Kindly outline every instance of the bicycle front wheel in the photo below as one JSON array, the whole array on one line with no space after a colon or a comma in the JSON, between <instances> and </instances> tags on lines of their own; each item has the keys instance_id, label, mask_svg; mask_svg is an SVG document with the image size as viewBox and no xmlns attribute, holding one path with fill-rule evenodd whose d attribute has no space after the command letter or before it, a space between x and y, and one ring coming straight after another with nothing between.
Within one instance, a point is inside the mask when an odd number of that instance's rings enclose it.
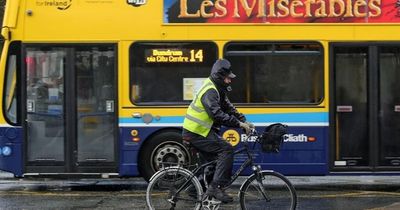
<instances>
[{"instance_id":1,"label":"bicycle front wheel","mask_svg":"<svg viewBox=\"0 0 400 210\"><path fill-rule=\"evenodd\" d=\"M297 203L297 197L296 192L294 188L288 179L281 174L276 172L270 171L261 171L261 176L253 175L248 178L243 184L240 189L239 195L240 205L243 210L250 210L255 209L259 210L264 209L272 209L295 210Z\"/></svg>"},{"instance_id":2,"label":"bicycle front wheel","mask_svg":"<svg viewBox=\"0 0 400 210\"><path fill-rule=\"evenodd\" d=\"M156 173L151 179L147 189L146 196L146 201L148 208L152 210L171 209L200 209L201 203L201 198L203 191L200 183L196 177L188 170L180 167L169 167L171 168L166 168Z\"/></svg>"}]
</instances>

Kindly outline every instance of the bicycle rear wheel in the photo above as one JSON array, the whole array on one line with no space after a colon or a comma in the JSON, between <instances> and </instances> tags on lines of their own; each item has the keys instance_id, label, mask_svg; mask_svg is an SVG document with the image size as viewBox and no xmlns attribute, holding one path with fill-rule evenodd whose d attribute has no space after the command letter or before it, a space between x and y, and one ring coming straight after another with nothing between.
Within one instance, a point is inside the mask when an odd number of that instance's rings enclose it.
<instances>
[{"instance_id":1,"label":"bicycle rear wheel","mask_svg":"<svg viewBox=\"0 0 400 210\"><path fill-rule=\"evenodd\" d=\"M169 167L157 172L151 179L147 189L146 196L146 201L148 208L152 210L167 209L200 209L201 203L201 197L203 193L201 185L198 180L194 175L192 178L192 174L189 170L179 167ZM182 189L179 193L175 193L180 189Z\"/></svg>"},{"instance_id":2,"label":"bicycle rear wheel","mask_svg":"<svg viewBox=\"0 0 400 210\"><path fill-rule=\"evenodd\" d=\"M264 209L274 209L295 210L297 203L297 197L296 192L294 188L288 179L281 174L276 172L270 171L261 171L261 177L259 178L255 175L250 176L243 184L240 189L239 195L240 205L243 210L250 210L255 209L259 210Z\"/></svg>"}]
</instances>

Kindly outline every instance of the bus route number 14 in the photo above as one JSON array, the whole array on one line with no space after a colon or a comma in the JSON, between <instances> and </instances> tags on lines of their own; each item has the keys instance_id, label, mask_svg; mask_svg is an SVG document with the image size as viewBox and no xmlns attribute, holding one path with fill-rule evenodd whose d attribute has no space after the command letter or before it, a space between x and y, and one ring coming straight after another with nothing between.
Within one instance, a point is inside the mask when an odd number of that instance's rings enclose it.
<instances>
[{"instance_id":1,"label":"bus route number 14","mask_svg":"<svg viewBox=\"0 0 400 210\"><path fill-rule=\"evenodd\" d=\"M190 53L190 62L203 62L203 50L201 49L199 50L191 50Z\"/></svg>"}]
</instances>

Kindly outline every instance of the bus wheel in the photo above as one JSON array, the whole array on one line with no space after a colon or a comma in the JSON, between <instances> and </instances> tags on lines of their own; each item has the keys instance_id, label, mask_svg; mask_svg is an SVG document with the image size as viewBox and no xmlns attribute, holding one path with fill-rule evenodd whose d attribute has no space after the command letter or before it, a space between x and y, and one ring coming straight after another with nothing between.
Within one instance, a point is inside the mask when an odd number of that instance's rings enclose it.
<instances>
[{"instance_id":1,"label":"bus wheel","mask_svg":"<svg viewBox=\"0 0 400 210\"><path fill-rule=\"evenodd\" d=\"M157 135L148 140L141 152L140 159L140 171L142 176L148 181L154 173L163 167L167 167L173 165L181 165L190 163L191 158L187 149L182 143L182 137L180 133L172 131L168 131Z\"/></svg>"}]
</instances>

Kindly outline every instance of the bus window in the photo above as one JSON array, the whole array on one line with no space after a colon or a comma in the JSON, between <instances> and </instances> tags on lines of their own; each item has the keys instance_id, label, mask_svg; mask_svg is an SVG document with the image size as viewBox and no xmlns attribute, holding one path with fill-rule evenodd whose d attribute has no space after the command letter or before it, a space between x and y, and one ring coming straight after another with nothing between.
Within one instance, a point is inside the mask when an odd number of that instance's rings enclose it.
<instances>
[{"instance_id":1,"label":"bus window","mask_svg":"<svg viewBox=\"0 0 400 210\"><path fill-rule=\"evenodd\" d=\"M9 47L9 51L7 60L6 75L4 85L4 98L3 109L6 117L9 122L13 124L17 124L18 120L17 115L18 111L17 110L18 106L17 99L18 94L17 83L18 54L20 43L11 43Z\"/></svg>"},{"instance_id":2,"label":"bus window","mask_svg":"<svg viewBox=\"0 0 400 210\"><path fill-rule=\"evenodd\" d=\"M316 104L322 101L323 95L323 48L318 44L310 43L242 43L232 42L227 45L225 49L225 56L232 64L233 71L237 76L236 81L232 84L233 92L230 96L233 103L244 103L265 104L269 103L280 104Z\"/></svg>"},{"instance_id":3,"label":"bus window","mask_svg":"<svg viewBox=\"0 0 400 210\"><path fill-rule=\"evenodd\" d=\"M131 99L133 103L140 105L183 104L188 104L193 98L194 93L201 84L203 80L209 76L213 64L218 57L217 52L217 46L212 42L195 42L191 43L185 42L170 42L166 43L156 42L139 42L133 44L130 49L130 69Z\"/></svg>"}]
</instances>

